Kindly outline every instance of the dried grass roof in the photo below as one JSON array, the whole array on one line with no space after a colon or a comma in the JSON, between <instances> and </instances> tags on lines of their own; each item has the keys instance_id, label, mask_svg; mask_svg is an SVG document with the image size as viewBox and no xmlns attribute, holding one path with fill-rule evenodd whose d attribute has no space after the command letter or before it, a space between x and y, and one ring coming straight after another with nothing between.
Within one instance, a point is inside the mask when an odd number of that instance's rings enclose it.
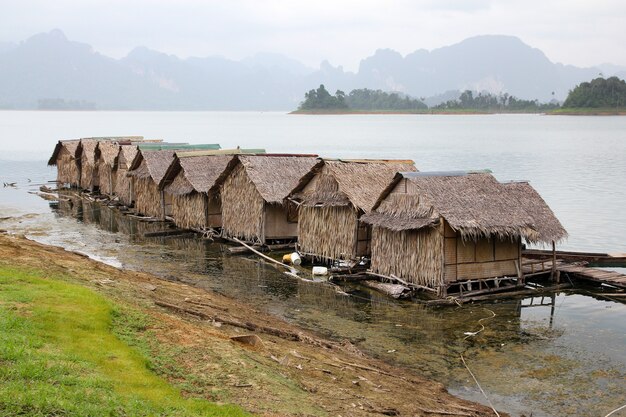
<instances>
[{"instance_id":1,"label":"dried grass roof","mask_svg":"<svg viewBox=\"0 0 626 417\"><path fill-rule=\"evenodd\" d=\"M78 138L73 140L59 140L56 145L54 150L48 162L48 166L55 166L57 163L58 155L64 147L72 156L76 156L76 151L80 141Z\"/></svg>"},{"instance_id":2,"label":"dried grass roof","mask_svg":"<svg viewBox=\"0 0 626 417\"><path fill-rule=\"evenodd\" d=\"M567 232L548 205L534 188L528 182L511 182L503 184L530 216L533 220L533 225L539 235L538 242L558 242L568 237Z\"/></svg>"},{"instance_id":3,"label":"dried grass roof","mask_svg":"<svg viewBox=\"0 0 626 417\"><path fill-rule=\"evenodd\" d=\"M129 168L131 164L135 158L138 152L138 147L133 144L129 145L121 145L119 149L118 155L116 159L116 164L119 164L122 158L126 164L125 168Z\"/></svg>"},{"instance_id":4,"label":"dried grass roof","mask_svg":"<svg viewBox=\"0 0 626 417\"><path fill-rule=\"evenodd\" d=\"M107 165L113 167L120 150L120 144L115 141L102 141L98 143L96 149L96 153L100 155L100 159Z\"/></svg>"},{"instance_id":5,"label":"dried grass roof","mask_svg":"<svg viewBox=\"0 0 626 417\"><path fill-rule=\"evenodd\" d=\"M201 155L199 156L188 156L175 158L161 181L160 186L165 189L168 193L175 195L182 195L194 192L208 193L216 184L218 179L233 158L233 155Z\"/></svg>"},{"instance_id":6,"label":"dried grass roof","mask_svg":"<svg viewBox=\"0 0 626 417\"><path fill-rule=\"evenodd\" d=\"M344 205L350 203L367 213L371 210L380 194L389 184L393 179L396 173L403 171L408 172L417 171L413 161L409 160L343 160L321 159L309 173L301 179L291 193L295 195L301 191L325 165L338 186L337 191L323 196L324 205Z\"/></svg>"},{"instance_id":7,"label":"dried grass roof","mask_svg":"<svg viewBox=\"0 0 626 417\"><path fill-rule=\"evenodd\" d=\"M174 158L174 150L158 150L156 151L141 151L137 153L130 166L128 175L140 178L151 178L156 184L160 183L167 170Z\"/></svg>"},{"instance_id":8,"label":"dried grass roof","mask_svg":"<svg viewBox=\"0 0 626 417\"><path fill-rule=\"evenodd\" d=\"M81 139L76 151L77 158L80 158L82 165L95 165L95 150L98 144L101 139Z\"/></svg>"},{"instance_id":9,"label":"dried grass roof","mask_svg":"<svg viewBox=\"0 0 626 417\"><path fill-rule=\"evenodd\" d=\"M564 236L555 225L555 221L560 225L545 203L541 200L542 207L534 207L540 198L529 185L525 187L499 183L490 173L465 173L399 173L393 183L383 191L374 208L378 212L374 215L366 215L361 219L365 222L394 230L418 229L436 224L436 220L441 216L466 239L475 239L481 236L497 236L501 238L510 238L521 237L532 243L563 239ZM412 194L389 194L395 186L403 177L411 182L416 191ZM544 229L544 223L552 225L552 229Z\"/></svg>"},{"instance_id":10,"label":"dried grass roof","mask_svg":"<svg viewBox=\"0 0 626 417\"><path fill-rule=\"evenodd\" d=\"M302 177L309 172L318 161L315 155L301 155L291 154L287 155L275 154L268 154L266 155L236 155L228 165L226 169L220 176L215 186L217 186L222 183L238 164L242 165L248 176L259 192L261 196L266 202L281 204Z\"/></svg>"}]
</instances>

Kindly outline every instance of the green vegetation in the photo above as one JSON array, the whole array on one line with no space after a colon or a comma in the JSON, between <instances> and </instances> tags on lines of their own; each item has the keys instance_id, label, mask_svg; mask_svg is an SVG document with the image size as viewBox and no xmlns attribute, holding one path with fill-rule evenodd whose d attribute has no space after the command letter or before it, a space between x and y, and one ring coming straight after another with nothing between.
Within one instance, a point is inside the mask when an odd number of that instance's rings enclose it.
<instances>
[{"instance_id":1,"label":"green vegetation","mask_svg":"<svg viewBox=\"0 0 626 417\"><path fill-rule=\"evenodd\" d=\"M328 92L323 84L316 90L311 90L305 94L305 99L299 106L299 111L312 111L319 110L333 112L343 112L378 111L384 112L403 111L414 111L427 109L426 105L420 101L395 93L388 93L381 90L359 89L352 90L347 97L344 92L338 89L334 96Z\"/></svg>"},{"instance_id":2,"label":"green vegetation","mask_svg":"<svg viewBox=\"0 0 626 417\"><path fill-rule=\"evenodd\" d=\"M593 109L607 109L624 108L626 105L626 82L616 77L612 77L605 79L600 77L592 80L591 82L584 82L580 84L571 91L569 93L567 98L563 104L563 109L572 109L570 108L582 109L586 108Z\"/></svg>"},{"instance_id":3,"label":"green vegetation","mask_svg":"<svg viewBox=\"0 0 626 417\"><path fill-rule=\"evenodd\" d=\"M142 315L129 315L92 290L63 281L61 277L47 278L40 272L0 267L0 416L30 415L37 416L176 416L217 415L236 416L246 414L234 406L219 406L202 399L184 399L180 392L150 370L154 366L139 349L128 346L116 334L122 337L146 326ZM168 366L166 362L155 366Z\"/></svg>"},{"instance_id":4,"label":"green vegetation","mask_svg":"<svg viewBox=\"0 0 626 417\"><path fill-rule=\"evenodd\" d=\"M334 96L329 93L322 84L317 90L313 89L306 93L305 94L305 99L301 104L299 108L301 110L330 109L345 109L348 107L345 101L345 93L338 89Z\"/></svg>"},{"instance_id":5,"label":"green vegetation","mask_svg":"<svg viewBox=\"0 0 626 417\"><path fill-rule=\"evenodd\" d=\"M424 103L418 100L412 99L406 96L402 97L399 93L388 93L381 90L371 90L366 88L364 89L356 89L350 92L346 98L346 102L349 108L357 110L424 110L428 108Z\"/></svg>"},{"instance_id":6,"label":"green vegetation","mask_svg":"<svg viewBox=\"0 0 626 417\"><path fill-rule=\"evenodd\" d=\"M542 112L556 109L560 106L556 103L543 104L535 100L522 100L508 94L494 95L486 93L479 93L475 96L473 92L469 90L464 91L457 100L450 100L429 109L422 101L405 96L398 93L388 93L381 90L359 89L352 90L347 96L340 89L332 96L325 88L323 84L316 90L311 90L305 94L305 99L298 108L298 112L309 113L335 113L339 114L367 112L384 113L497 113L501 112L532 113Z\"/></svg>"},{"instance_id":7,"label":"green vegetation","mask_svg":"<svg viewBox=\"0 0 626 417\"><path fill-rule=\"evenodd\" d=\"M540 103L536 100L527 100L519 99L506 93L497 96L487 93L479 93L476 97L471 90L465 90L457 100L451 100L433 107L433 109L440 110L458 110L465 111L469 110L473 111L489 113L507 112L536 113L555 109L559 107L557 103Z\"/></svg>"}]
</instances>

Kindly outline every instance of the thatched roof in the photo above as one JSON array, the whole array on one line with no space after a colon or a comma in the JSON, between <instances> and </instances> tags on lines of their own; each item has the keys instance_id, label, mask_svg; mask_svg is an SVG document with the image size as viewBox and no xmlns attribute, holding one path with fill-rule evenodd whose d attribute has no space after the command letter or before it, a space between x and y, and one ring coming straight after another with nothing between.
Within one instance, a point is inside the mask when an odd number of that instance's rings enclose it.
<instances>
[{"instance_id":1,"label":"thatched roof","mask_svg":"<svg viewBox=\"0 0 626 417\"><path fill-rule=\"evenodd\" d=\"M56 145L54 150L48 162L48 166L55 166L57 163L58 156L62 149L64 148L68 151L70 155L74 156L76 155L76 151L80 141L78 138L74 140L59 140Z\"/></svg>"},{"instance_id":2,"label":"thatched roof","mask_svg":"<svg viewBox=\"0 0 626 417\"><path fill-rule=\"evenodd\" d=\"M192 192L207 193L215 186L218 179L233 158L233 155L204 155L199 156L190 156L176 157L164 175L160 183L160 187L173 195L184 195Z\"/></svg>"},{"instance_id":3,"label":"thatched roof","mask_svg":"<svg viewBox=\"0 0 626 417\"><path fill-rule=\"evenodd\" d=\"M102 141L97 144L95 153L99 155L100 159L107 165L110 167L114 166L118 155L120 150L120 146L119 142L113 141ZM131 146L130 144L126 146Z\"/></svg>"},{"instance_id":4,"label":"thatched roof","mask_svg":"<svg viewBox=\"0 0 626 417\"><path fill-rule=\"evenodd\" d=\"M302 177L309 172L318 161L315 155L271 154L265 155L238 155L234 157L217 181L216 186L219 186L235 168L238 164L242 165L248 176L264 200L268 203L282 204L284 200Z\"/></svg>"},{"instance_id":5,"label":"thatched roof","mask_svg":"<svg viewBox=\"0 0 626 417\"><path fill-rule=\"evenodd\" d=\"M80 160L81 165L95 165L95 150L100 140L101 139L81 139L76 151L76 157L81 159Z\"/></svg>"},{"instance_id":6,"label":"thatched roof","mask_svg":"<svg viewBox=\"0 0 626 417\"><path fill-rule=\"evenodd\" d=\"M415 230L433 226L439 223L438 219L431 217L415 218L408 216L396 216L373 211L363 215L360 220L371 225L385 228L394 231Z\"/></svg>"},{"instance_id":7,"label":"thatched roof","mask_svg":"<svg viewBox=\"0 0 626 417\"><path fill-rule=\"evenodd\" d=\"M160 150L156 151L142 151L138 152L130 165L128 175L138 178L151 178L156 184L160 183L167 170L174 158L174 150Z\"/></svg>"},{"instance_id":8,"label":"thatched roof","mask_svg":"<svg viewBox=\"0 0 626 417\"><path fill-rule=\"evenodd\" d=\"M537 202L536 197L528 197L529 188L513 191L513 186L500 183L490 174L485 172L452 173L399 173L394 180L383 192L374 206L376 212L362 217L363 222L393 230L419 229L437 224L440 217L444 218L454 230L460 233L464 239L475 239L482 236L496 236L503 239L521 237L532 243L550 241L553 237L564 238L558 233L541 232L543 222L551 223L557 219L550 219L545 209L528 208ZM409 180L414 190L411 194L390 194L397 183L403 179ZM528 203L522 205L522 199Z\"/></svg>"},{"instance_id":9,"label":"thatched roof","mask_svg":"<svg viewBox=\"0 0 626 417\"><path fill-rule=\"evenodd\" d=\"M392 181L396 173L402 171L417 171L414 162L410 160L343 160L321 159L310 172L299 181L290 194L303 200L304 205L311 205L322 204L328 206L345 205L350 203L364 212L369 212L372 208L383 189ZM318 173L326 166L331 178L320 178L325 184L315 193L308 195L299 194L313 178Z\"/></svg>"},{"instance_id":10,"label":"thatched roof","mask_svg":"<svg viewBox=\"0 0 626 417\"><path fill-rule=\"evenodd\" d=\"M568 237L567 232L548 205L534 188L527 182L510 182L504 184L509 192L512 193L519 203L531 217L533 221L533 226L539 235L538 241L543 242L549 242L553 241L558 242Z\"/></svg>"},{"instance_id":11,"label":"thatched roof","mask_svg":"<svg viewBox=\"0 0 626 417\"><path fill-rule=\"evenodd\" d=\"M223 155L246 154L266 154L265 149L259 148L241 148L237 147L232 149L205 150L178 151L176 152L177 156L181 158L185 157L200 156Z\"/></svg>"},{"instance_id":12,"label":"thatched roof","mask_svg":"<svg viewBox=\"0 0 626 417\"><path fill-rule=\"evenodd\" d=\"M130 145L121 145L116 159L116 164L120 163L120 158L121 156L127 165L125 168L129 168L131 164L135 158L138 152L138 148L137 145L132 144Z\"/></svg>"}]
</instances>

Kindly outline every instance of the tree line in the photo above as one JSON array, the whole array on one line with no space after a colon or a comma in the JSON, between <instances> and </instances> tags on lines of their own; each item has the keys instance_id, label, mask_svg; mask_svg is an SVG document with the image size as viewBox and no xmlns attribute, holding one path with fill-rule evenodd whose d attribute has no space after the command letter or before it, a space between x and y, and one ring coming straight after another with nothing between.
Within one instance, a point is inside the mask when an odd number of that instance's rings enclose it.
<instances>
[{"instance_id":1,"label":"tree line","mask_svg":"<svg viewBox=\"0 0 626 417\"><path fill-rule=\"evenodd\" d=\"M626 104L626 82L614 76L606 79L602 77L596 78L589 82L583 82L569 92L568 96L563 104L563 108L623 108Z\"/></svg>"},{"instance_id":2,"label":"tree line","mask_svg":"<svg viewBox=\"0 0 626 417\"><path fill-rule=\"evenodd\" d=\"M328 110L339 110L344 109L373 111L374 110L416 110L429 108L423 102L395 92L391 93L385 92L381 90L361 89L352 90L347 96L342 90L337 90L335 95L331 95L322 83L318 89L313 89L306 93L304 101L299 105L299 110L315 110L319 109Z\"/></svg>"},{"instance_id":3,"label":"tree line","mask_svg":"<svg viewBox=\"0 0 626 417\"><path fill-rule=\"evenodd\" d=\"M461 93L458 99L446 101L430 108L436 111L457 111L504 112L543 112L563 108L622 108L626 106L626 82L616 77L611 77L607 79L601 77L588 82L583 82L570 91L562 106L554 100L550 103L541 103L537 100L530 100L520 99L507 93L497 94L482 92L476 93L470 90L466 90ZM426 111L429 107L424 102L396 92L387 93L381 90L373 90L365 88L352 90L348 95L338 89L334 95L330 94L322 83L318 88L305 93L305 98L297 110L306 111L312 110L393 111Z\"/></svg>"}]
</instances>

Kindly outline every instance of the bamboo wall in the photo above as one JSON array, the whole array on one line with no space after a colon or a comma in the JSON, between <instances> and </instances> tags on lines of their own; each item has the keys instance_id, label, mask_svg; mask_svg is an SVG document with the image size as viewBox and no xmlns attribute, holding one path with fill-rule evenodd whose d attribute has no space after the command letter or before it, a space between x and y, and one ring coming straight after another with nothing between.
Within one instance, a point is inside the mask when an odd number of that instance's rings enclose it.
<instances>
[{"instance_id":1,"label":"bamboo wall","mask_svg":"<svg viewBox=\"0 0 626 417\"><path fill-rule=\"evenodd\" d=\"M292 222L288 220L288 211L283 205L273 204L266 204L265 209L265 218L264 223L265 227L264 234L266 239L291 239L297 237L298 229L297 222Z\"/></svg>"},{"instance_id":2,"label":"bamboo wall","mask_svg":"<svg viewBox=\"0 0 626 417\"><path fill-rule=\"evenodd\" d=\"M88 190L93 191L94 187L98 185L98 174L97 165L93 165L87 162L87 158L84 153L81 156L81 165L80 188Z\"/></svg>"},{"instance_id":3,"label":"bamboo wall","mask_svg":"<svg viewBox=\"0 0 626 417\"><path fill-rule=\"evenodd\" d=\"M254 185L250 180L240 163L228 176L225 180L221 189L222 205L222 222L223 232L226 236L239 237L249 241L263 241L264 201Z\"/></svg>"},{"instance_id":4,"label":"bamboo wall","mask_svg":"<svg viewBox=\"0 0 626 417\"><path fill-rule=\"evenodd\" d=\"M130 189L131 179L126 175L128 171L126 167L119 166L116 172L116 179L114 187L114 194L120 198L120 201L126 205L131 205L132 201L131 200Z\"/></svg>"},{"instance_id":5,"label":"bamboo wall","mask_svg":"<svg viewBox=\"0 0 626 417\"><path fill-rule=\"evenodd\" d=\"M78 186L80 181L79 169L75 159L66 148L62 148L57 159L57 182L63 185L67 184L71 187Z\"/></svg>"},{"instance_id":6,"label":"bamboo wall","mask_svg":"<svg viewBox=\"0 0 626 417\"><path fill-rule=\"evenodd\" d=\"M135 196L135 208L140 213L147 216L160 218L162 215L160 192L157 186L151 178L139 178L135 177L133 180L133 185Z\"/></svg>"},{"instance_id":7,"label":"bamboo wall","mask_svg":"<svg viewBox=\"0 0 626 417\"><path fill-rule=\"evenodd\" d=\"M176 225L181 228L187 229L196 228L203 228L207 226L207 198L205 194L195 192L183 195L172 195L172 216Z\"/></svg>"},{"instance_id":8,"label":"bamboo wall","mask_svg":"<svg viewBox=\"0 0 626 417\"><path fill-rule=\"evenodd\" d=\"M437 289L442 284L443 276L442 266L443 262L443 237L441 231L437 228L431 228L420 230L409 230L398 232L379 227L373 227L371 248L371 268L374 272L389 276L393 275L415 284Z\"/></svg>"},{"instance_id":9,"label":"bamboo wall","mask_svg":"<svg viewBox=\"0 0 626 417\"><path fill-rule=\"evenodd\" d=\"M115 188L115 182L117 178L117 173L113 171L112 167L99 161L98 175L99 177L99 190L101 194L112 196Z\"/></svg>"},{"instance_id":10,"label":"bamboo wall","mask_svg":"<svg viewBox=\"0 0 626 417\"><path fill-rule=\"evenodd\" d=\"M517 239L513 241L494 238L482 238L475 241L464 241L446 222L445 227L445 243L444 247L445 265L445 281L448 282L508 276L517 276L516 262L520 262L520 249L521 241Z\"/></svg>"},{"instance_id":11,"label":"bamboo wall","mask_svg":"<svg viewBox=\"0 0 626 417\"><path fill-rule=\"evenodd\" d=\"M325 259L351 259L356 256L357 230L357 214L355 209L350 206L324 206L320 207L300 206L298 228L298 245L301 251L312 254Z\"/></svg>"}]
</instances>

